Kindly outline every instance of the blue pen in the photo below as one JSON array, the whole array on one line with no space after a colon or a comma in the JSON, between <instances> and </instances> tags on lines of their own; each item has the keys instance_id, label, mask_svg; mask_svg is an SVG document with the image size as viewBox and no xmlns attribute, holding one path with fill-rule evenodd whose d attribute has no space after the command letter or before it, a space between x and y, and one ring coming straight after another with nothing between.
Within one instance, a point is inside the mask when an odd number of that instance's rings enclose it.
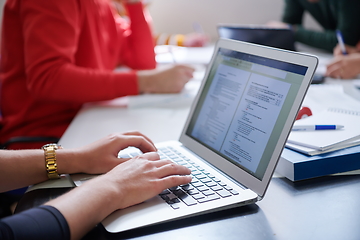
<instances>
[{"instance_id":1,"label":"blue pen","mask_svg":"<svg viewBox=\"0 0 360 240\"><path fill-rule=\"evenodd\" d=\"M336 30L336 34L339 45L341 50L343 54L343 55L347 55L347 53L344 42L342 34L340 30Z\"/></svg>"},{"instance_id":2,"label":"blue pen","mask_svg":"<svg viewBox=\"0 0 360 240\"><path fill-rule=\"evenodd\" d=\"M344 128L344 126L340 125L295 125L294 127L293 125L292 131L306 131L323 130L338 130Z\"/></svg>"}]
</instances>

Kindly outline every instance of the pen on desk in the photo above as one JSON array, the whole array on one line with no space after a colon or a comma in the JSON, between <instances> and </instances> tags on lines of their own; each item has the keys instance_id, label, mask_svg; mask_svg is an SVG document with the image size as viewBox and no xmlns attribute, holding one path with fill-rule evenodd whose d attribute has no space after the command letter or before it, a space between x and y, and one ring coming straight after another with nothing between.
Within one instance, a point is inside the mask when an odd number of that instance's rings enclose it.
<instances>
[{"instance_id":1,"label":"pen on desk","mask_svg":"<svg viewBox=\"0 0 360 240\"><path fill-rule=\"evenodd\" d=\"M306 131L323 130L338 130L344 128L344 126L340 125L295 125L297 126L293 126L292 131Z\"/></svg>"},{"instance_id":2,"label":"pen on desk","mask_svg":"<svg viewBox=\"0 0 360 240\"><path fill-rule=\"evenodd\" d=\"M336 30L336 34L339 45L341 50L343 54L343 55L347 55L347 53L344 42L342 34L340 30Z\"/></svg>"}]
</instances>

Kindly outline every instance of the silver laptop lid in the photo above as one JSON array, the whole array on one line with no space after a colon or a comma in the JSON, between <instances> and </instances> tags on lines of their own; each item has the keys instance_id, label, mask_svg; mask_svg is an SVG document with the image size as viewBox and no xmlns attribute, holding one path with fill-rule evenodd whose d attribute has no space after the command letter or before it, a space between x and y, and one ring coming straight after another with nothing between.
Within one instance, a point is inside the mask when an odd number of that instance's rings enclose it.
<instances>
[{"instance_id":1,"label":"silver laptop lid","mask_svg":"<svg viewBox=\"0 0 360 240\"><path fill-rule=\"evenodd\" d=\"M257 193L261 199L264 195L284 146L287 138L317 66L319 60L314 56L267 47L228 39L220 39L215 47L215 51L201 87L192 107L180 139L185 146L214 166L238 182Z\"/></svg>"}]
</instances>

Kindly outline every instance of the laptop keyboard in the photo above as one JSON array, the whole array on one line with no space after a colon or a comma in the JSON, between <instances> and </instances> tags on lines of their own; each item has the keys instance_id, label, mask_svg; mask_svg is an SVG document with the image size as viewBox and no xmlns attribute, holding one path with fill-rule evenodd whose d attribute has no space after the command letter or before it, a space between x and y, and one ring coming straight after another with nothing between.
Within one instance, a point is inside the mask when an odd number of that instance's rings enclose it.
<instances>
[{"instance_id":1,"label":"laptop keyboard","mask_svg":"<svg viewBox=\"0 0 360 240\"><path fill-rule=\"evenodd\" d=\"M188 167L191 171L192 179L191 183L164 190L164 191L158 195L174 209L178 209L220 199L229 197L240 194L230 186L217 178L177 150L172 147L167 147L165 148L158 148L158 153L161 159L169 159L178 164ZM130 154L133 158L134 154Z\"/></svg>"}]
</instances>

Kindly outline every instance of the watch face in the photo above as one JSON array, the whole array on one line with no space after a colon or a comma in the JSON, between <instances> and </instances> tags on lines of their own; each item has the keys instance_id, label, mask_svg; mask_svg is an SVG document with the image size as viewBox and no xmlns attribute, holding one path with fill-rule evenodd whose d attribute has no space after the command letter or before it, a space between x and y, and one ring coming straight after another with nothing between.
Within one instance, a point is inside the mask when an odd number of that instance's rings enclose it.
<instances>
[{"instance_id":1,"label":"watch face","mask_svg":"<svg viewBox=\"0 0 360 240\"><path fill-rule=\"evenodd\" d=\"M42 145L42 149L44 149L51 146L56 150L58 149L62 149L62 146L55 143L49 143L51 144L47 144L43 146Z\"/></svg>"}]
</instances>

